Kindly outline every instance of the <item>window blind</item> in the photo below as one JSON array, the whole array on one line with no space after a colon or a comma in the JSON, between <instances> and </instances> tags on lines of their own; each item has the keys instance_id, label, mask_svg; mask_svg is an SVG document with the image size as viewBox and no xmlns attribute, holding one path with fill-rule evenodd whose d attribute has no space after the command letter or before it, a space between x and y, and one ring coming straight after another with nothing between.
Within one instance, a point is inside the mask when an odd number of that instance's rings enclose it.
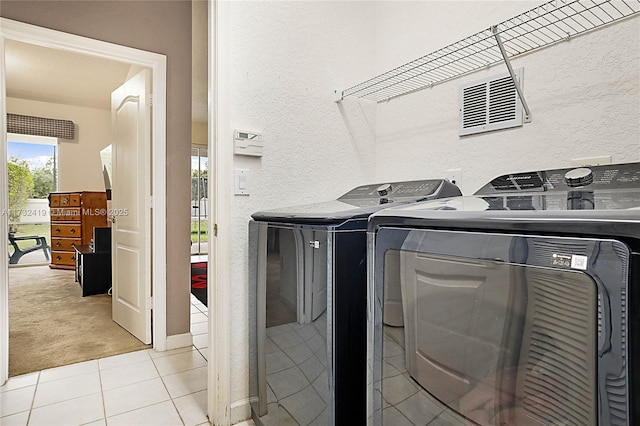
<instances>
[{"instance_id":1,"label":"window blind","mask_svg":"<svg viewBox=\"0 0 640 426\"><path fill-rule=\"evenodd\" d=\"M14 114L7 113L7 132L10 133L24 134L40 136L45 136L73 140L75 135L75 126L72 121Z\"/></svg>"}]
</instances>

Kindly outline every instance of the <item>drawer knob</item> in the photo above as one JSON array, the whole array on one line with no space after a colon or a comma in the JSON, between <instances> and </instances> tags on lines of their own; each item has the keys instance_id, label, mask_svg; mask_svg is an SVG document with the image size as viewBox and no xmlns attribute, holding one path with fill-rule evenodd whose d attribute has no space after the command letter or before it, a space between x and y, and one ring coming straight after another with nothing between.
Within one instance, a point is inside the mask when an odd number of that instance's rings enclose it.
<instances>
[{"instance_id":1,"label":"drawer knob","mask_svg":"<svg viewBox=\"0 0 640 426\"><path fill-rule=\"evenodd\" d=\"M57 261L61 260L61 256L57 255L59 256L56 256L56 260L59 260Z\"/></svg>"},{"instance_id":2,"label":"drawer knob","mask_svg":"<svg viewBox=\"0 0 640 426\"><path fill-rule=\"evenodd\" d=\"M73 234L77 231L75 230L77 229L73 228L69 231Z\"/></svg>"},{"instance_id":3,"label":"drawer knob","mask_svg":"<svg viewBox=\"0 0 640 426\"><path fill-rule=\"evenodd\" d=\"M61 231L61 229L60 228L56 228L55 231L56 233L60 233Z\"/></svg>"},{"instance_id":4,"label":"drawer knob","mask_svg":"<svg viewBox=\"0 0 640 426\"><path fill-rule=\"evenodd\" d=\"M56 242L56 247L60 247L61 246L61 242L59 241Z\"/></svg>"}]
</instances>

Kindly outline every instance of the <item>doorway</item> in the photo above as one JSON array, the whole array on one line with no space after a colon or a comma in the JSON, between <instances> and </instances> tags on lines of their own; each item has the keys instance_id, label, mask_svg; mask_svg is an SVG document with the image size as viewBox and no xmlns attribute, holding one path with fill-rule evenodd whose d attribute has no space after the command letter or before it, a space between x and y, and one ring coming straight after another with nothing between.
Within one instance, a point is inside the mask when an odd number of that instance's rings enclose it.
<instances>
[{"instance_id":1,"label":"doorway","mask_svg":"<svg viewBox=\"0 0 640 426\"><path fill-rule=\"evenodd\" d=\"M208 159L207 148L199 147L193 147L191 155L191 250L192 262L194 256L199 260L205 260L208 253L208 193Z\"/></svg>"},{"instance_id":2,"label":"doorway","mask_svg":"<svg viewBox=\"0 0 640 426\"><path fill-rule=\"evenodd\" d=\"M166 104L166 58L161 55L50 30L1 18L2 22L0 29L0 55L4 58L6 41L8 40L55 49L64 53L73 52L97 58L103 58L151 70L153 75L151 83L155 97L152 115L152 136L154 141L149 148L151 153L153 168L151 173L152 201L151 237L148 242L147 252L152 254L150 275L152 275L151 285L155 299L153 314L153 335L154 347L159 350L166 350L166 273L163 267L166 263L166 198L163 191L166 186L166 132L165 128ZM0 384L8 378L8 356L9 352L8 327L8 259L0 255L0 272L4 278L0 283L0 304L3 308L0 315ZM7 177L6 123L3 118L0 122L0 131L2 142L0 153L0 174L2 181ZM4 66L0 69L0 116L5 117L7 112L7 101L6 70ZM6 186L2 185L0 196L0 210L8 209ZM3 218L0 222L0 235L8 235L8 221Z\"/></svg>"}]
</instances>

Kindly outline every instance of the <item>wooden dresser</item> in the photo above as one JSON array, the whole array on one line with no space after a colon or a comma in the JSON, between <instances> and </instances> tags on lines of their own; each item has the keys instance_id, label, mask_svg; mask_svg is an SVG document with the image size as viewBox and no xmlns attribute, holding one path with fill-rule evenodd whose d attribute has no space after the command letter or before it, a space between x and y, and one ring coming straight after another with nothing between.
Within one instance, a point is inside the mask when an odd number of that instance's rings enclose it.
<instances>
[{"instance_id":1,"label":"wooden dresser","mask_svg":"<svg viewBox=\"0 0 640 426\"><path fill-rule=\"evenodd\" d=\"M49 194L49 202L51 222L51 248L52 252L50 268L75 270L75 252L74 245L89 245L93 236L93 227L107 227L107 201L106 192L82 191L78 192L55 192Z\"/></svg>"}]
</instances>

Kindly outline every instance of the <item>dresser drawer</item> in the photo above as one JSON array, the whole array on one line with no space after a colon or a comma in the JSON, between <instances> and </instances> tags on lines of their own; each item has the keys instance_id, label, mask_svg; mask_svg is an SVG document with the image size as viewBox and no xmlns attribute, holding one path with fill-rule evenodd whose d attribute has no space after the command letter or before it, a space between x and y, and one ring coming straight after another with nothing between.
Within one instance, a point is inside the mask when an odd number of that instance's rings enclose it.
<instances>
[{"instance_id":1,"label":"dresser drawer","mask_svg":"<svg viewBox=\"0 0 640 426\"><path fill-rule=\"evenodd\" d=\"M56 194L59 196L59 207L80 207L81 203L81 197L79 193L64 193L60 194Z\"/></svg>"},{"instance_id":2,"label":"dresser drawer","mask_svg":"<svg viewBox=\"0 0 640 426\"><path fill-rule=\"evenodd\" d=\"M59 251L74 251L73 245L81 245L81 238L57 238L53 237L51 245L52 250Z\"/></svg>"},{"instance_id":3,"label":"dresser drawer","mask_svg":"<svg viewBox=\"0 0 640 426\"><path fill-rule=\"evenodd\" d=\"M81 217L80 208L63 208L60 207L56 208L52 208L50 211L51 221L78 221L79 223Z\"/></svg>"},{"instance_id":4,"label":"dresser drawer","mask_svg":"<svg viewBox=\"0 0 640 426\"><path fill-rule=\"evenodd\" d=\"M80 193L49 193L49 207L80 207L81 203L82 197Z\"/></svg>"},{"instance_id":5,"label":"dresser drawer","mask_svg":"<svg viewBox=\"0 0 640 426\"><path fill-rule=\"evenodd\" d=\"M82 238L81 229L81 225L79 224L52 223L51 228L51 238L61 237Z\"/></svg>"},{"instance_id":6,"label":"dresser drawer","mask_svg":"<svg viewBox=\"0 0 640 426\"><path fill-rule=\"evenodd\" d=\"M69 206L72 207L80 207L81 205L81 194L79 193L73 193L69 194Z\"/></svg>"},{"instance_id":7,"label":"dresser drawer","mask_svg":"<svg viewBox=\"0 0 640 426\"><path fill-rule=\"evenodd\" d=\"M75 251L70 252L60 251L52 251L52 263L59 265L68 265L75 266L75 258L76 254Z\"/></svg>"},{"instance_id":8,"label":"dresser drawer","mask_svg":"<svg viewBox=\"0 0 640 426\"><path fill-rule=\"evenodd\" d=\"M60 207L60 194L52 193L50 193L49 196L49 206L53 208L56 207Z\"/></svg>"}]
</instances>

